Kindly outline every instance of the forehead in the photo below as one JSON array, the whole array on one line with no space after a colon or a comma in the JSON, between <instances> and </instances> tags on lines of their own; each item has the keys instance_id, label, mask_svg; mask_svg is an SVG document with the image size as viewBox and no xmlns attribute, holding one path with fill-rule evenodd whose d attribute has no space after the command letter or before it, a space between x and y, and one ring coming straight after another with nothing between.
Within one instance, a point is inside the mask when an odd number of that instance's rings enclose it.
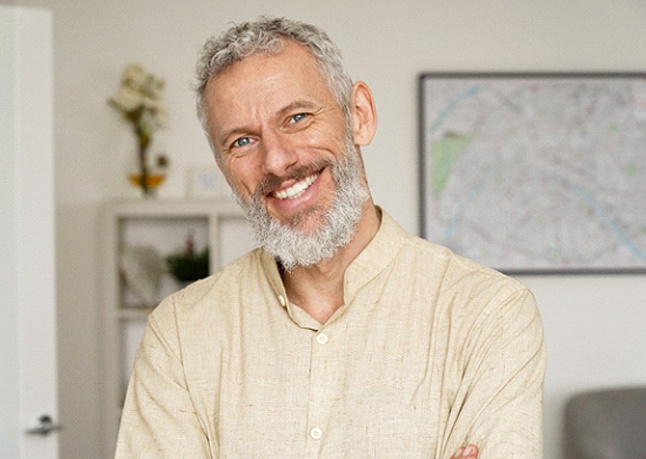
<instances>
[{"instance_id":1,"label":"forehead","mask_svg":"<svg viewBox=\"0 0 646 459\"><path fill-rule=\"evenodd\" d=\"M272 63L279 65L289 64L316 73L320 76L318 61L307 46L298 43L292 40L284 38L277 41L271 49L260 50L231 64L220 72L216 79L230 72L241 71L247 70L249 67L266 66L271 66Z\"/></svg>"},{"instance_id":2,"label":"forehead","mask_svg":"<svg viewBox=\"0 0 646 459\"><path fill-rule=\"evenodd\" d=\"M331 92L323 79L318 62L306 46L287 40L279 51L271 53L258 53L245 58L230 65L208 82L205 92L206 103L213 108L236 99L238 100L248 98L252 101L260 95L283 94L285 97L310 94L324 97L331 96Z\"/></svg>"}]
</instances>

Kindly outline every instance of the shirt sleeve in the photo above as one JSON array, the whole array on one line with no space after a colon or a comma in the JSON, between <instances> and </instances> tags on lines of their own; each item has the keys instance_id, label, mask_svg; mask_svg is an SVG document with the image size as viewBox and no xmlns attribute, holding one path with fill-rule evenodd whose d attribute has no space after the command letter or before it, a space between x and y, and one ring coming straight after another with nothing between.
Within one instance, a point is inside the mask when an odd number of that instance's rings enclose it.
<instances>
[{"instance_id":1,"label":"shirt sleeve","mask_svg":"<svg viewBox=\"0 0 646 459\"><path fill-rule=\"evenodd\" d=\"M459 381L451 409L452 425L444 454L448 459L459 446L469 443L476 444L480 451L479 459L510 458L539 459L543 458L543 387L546 362L542 323L533 295L528 290L523 289L503 299L498 298L491 301L462 332L466 336L457 361L456 377Z\"/></svg>"},{"instance_id":2,"label":"shirt sleeve","mask_svg":"<svg viewBox=\"0 0 646 459\"><path fill-rule=\"evenodd\" d=\"M116 459L173 458L204 458L211 457L208 441L194 408L185 380L175 317L175 309L172 296L162 302L149 317L142 341L136 355L133 371L128 388L119 431L116 454Z\"/></svg>"}]
</instances>

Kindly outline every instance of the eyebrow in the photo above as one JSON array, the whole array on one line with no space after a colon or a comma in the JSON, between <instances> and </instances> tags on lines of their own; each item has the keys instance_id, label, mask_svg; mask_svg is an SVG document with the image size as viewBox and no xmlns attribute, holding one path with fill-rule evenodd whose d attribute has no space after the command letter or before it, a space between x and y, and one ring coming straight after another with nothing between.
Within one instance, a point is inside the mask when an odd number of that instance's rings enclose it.
<instances>
[{"instance_id":1,"label":"eyebrow","mask_svg":"<svg viewBox=\"0 0 646 459\"><path fill-rule=\"evenodd\" d=\"M282 115L291 112L295 110L299 110L303 109L308 110L317 110L319 107L319 105L312 102L299 100L300 101L295 101L282 108L278 113Z\"/></svg>"}]
</instances>

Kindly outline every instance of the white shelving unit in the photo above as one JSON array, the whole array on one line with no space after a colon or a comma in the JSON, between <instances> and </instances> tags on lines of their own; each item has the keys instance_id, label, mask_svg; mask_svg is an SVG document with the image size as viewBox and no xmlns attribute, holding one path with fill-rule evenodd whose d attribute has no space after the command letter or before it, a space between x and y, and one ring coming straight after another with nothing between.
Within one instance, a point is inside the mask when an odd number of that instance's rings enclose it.
<instances>
[{"instance_id":1,"label":"white shelving unit","mask_svg":"<svg viewBox=\"0 0 646 459\"><path fill-rule=\"evenodd\" d=\"M150 305L143 301L129 287L119 269L120 256L125 249L136 247L152 247L163 257L184 248L188 233L192 234L195 250L201 250L208 244L211 274L216 272L227 263L249 251L255 246L253 237L240 209L231 199L223 198L218 200L171 201L155 200L117 201L108 203L104 206L101 217L101 275L103 288L102 293L101 314L102 341L101 345L103 410L103 457L112 459L126 389L135 353L141 339L148 315L162 298L182 287L168 273L163 275L157 300Z\"/></svg>"}]
</instances>

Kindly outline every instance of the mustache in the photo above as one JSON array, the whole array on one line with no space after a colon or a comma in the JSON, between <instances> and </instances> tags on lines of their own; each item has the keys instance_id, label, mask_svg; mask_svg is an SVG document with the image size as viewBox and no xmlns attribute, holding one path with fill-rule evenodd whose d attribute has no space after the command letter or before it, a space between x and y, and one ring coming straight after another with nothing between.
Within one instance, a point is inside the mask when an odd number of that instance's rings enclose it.
<instances>
[{"instance_id":1,"label":"mustache","mask_svg":"<svg viewBox=\"0 0 646 459\"><path fill-rule=\"evenodd\" d=\"M325 159L323 160L319 160L307 165L301 166L289 172L287 175L279 177L273 174L263 179L258 185L253 195L255 199L263 196L281 187L282 183L288 180L299 180L305 177L321 170L326 167L335 167L335 162Z\"/></svg>"}]
</instances>

